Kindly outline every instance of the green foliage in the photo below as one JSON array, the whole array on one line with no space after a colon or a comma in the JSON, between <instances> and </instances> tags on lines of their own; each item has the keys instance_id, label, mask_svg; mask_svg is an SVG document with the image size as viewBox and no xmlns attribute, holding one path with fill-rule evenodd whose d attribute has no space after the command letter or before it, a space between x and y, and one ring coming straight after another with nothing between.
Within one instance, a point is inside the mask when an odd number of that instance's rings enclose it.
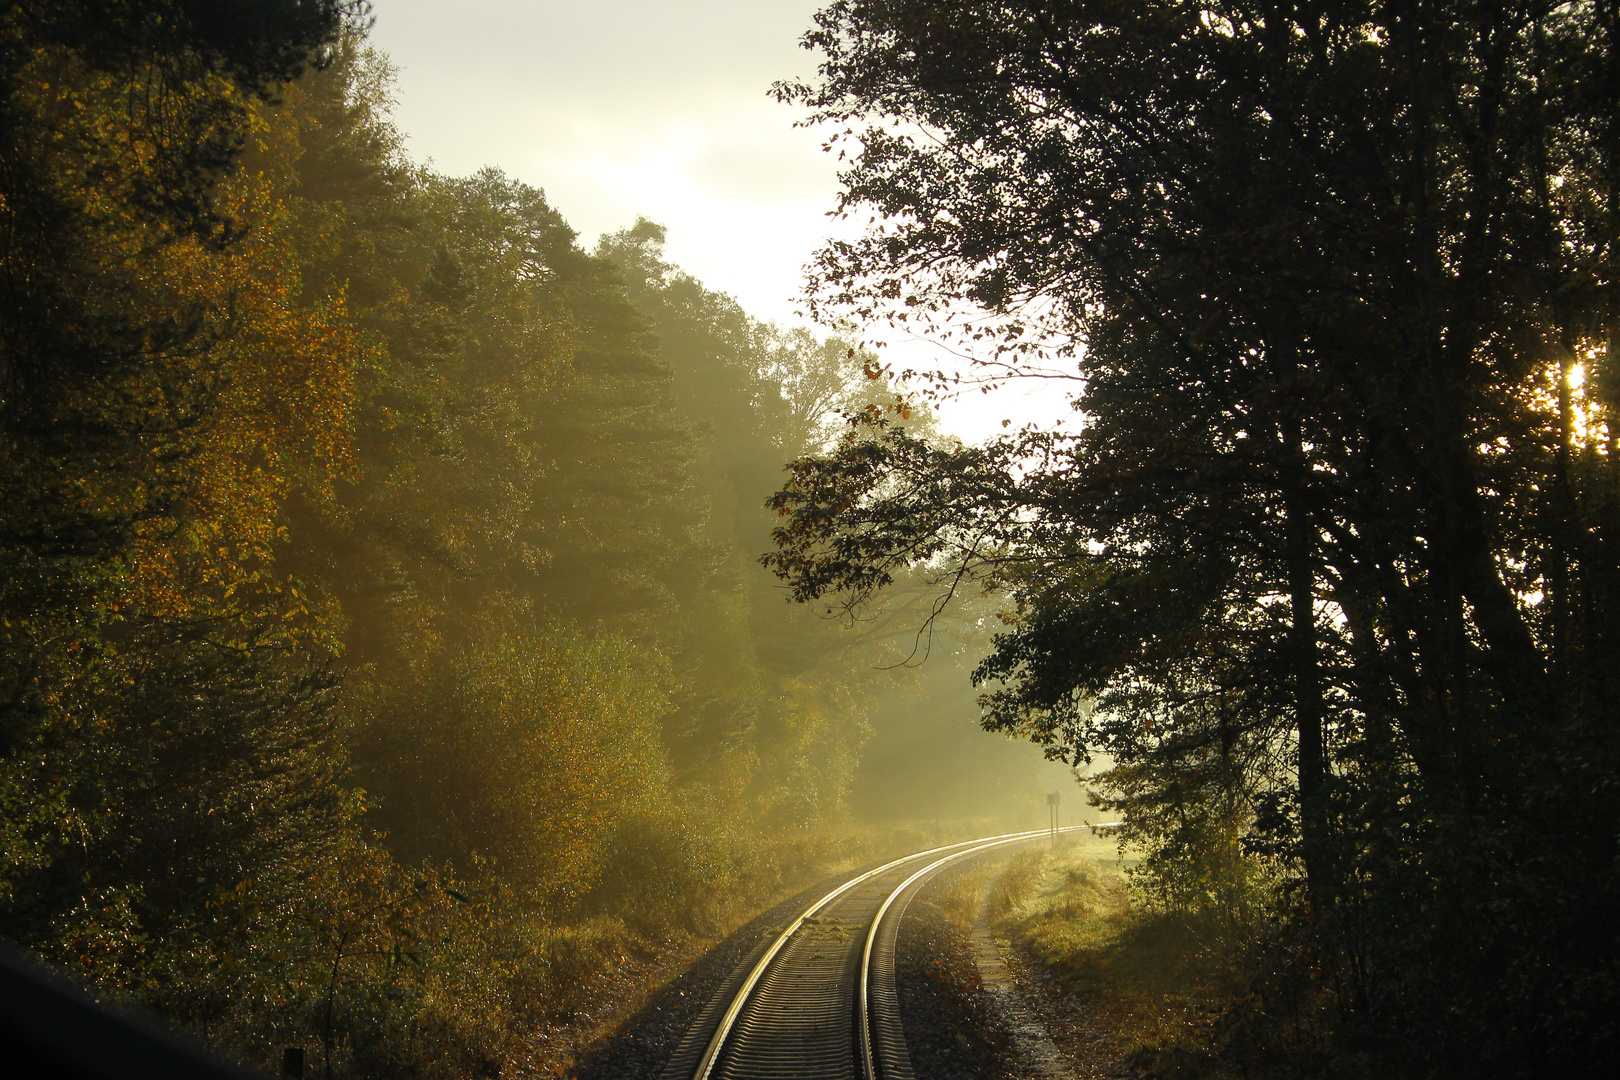
<instances>
[{"instance_id":1,"label":"green foliage","mask_svg":"<svg viewBox=\"0 0 1620 1080\"><path fill-rule=\"evenodd\" d=\"M642 672L627 641L610 637L592 640L568 626L520 621L492 625L461 652L409 684L378 687L365 705L356 751L378 782L370 791L380 804L376 817L407 862L461 860L474 851L491 860L503 877L562 908L592 887L625 821L663 805L668 772L658 724L664 709L661 691Z\"/></svg>"},{"instance_id":2,"label":"green foliage","mask_svg":"<svg viewBox=\"0 0 1620 1080\"><path fill-rule=\"evenodd\" d=\"M868 691L900 685L849 660L891 646L782 606L754 560L771 524L762 504L783 457L822 446L842 411L897 404L874 361L841 342L764 326L662 260L659 230L645 223L587 253L542 192L493 170L455 179L409 163L388 115L390 67L361 37L364 4L12 3L0 28L0 555L0 931L75 969L107 994L152 1005L254 1063L303 1044L332 1076L451 1076L554 1071L571 1053L572 1017L595 1007L601 975L675 937L716 932L735 920L738 894L761 901L860 853L826 829L842 819L867 726Z\"/></svg>"},{"instance_id":3,"label":"green foliage","mask_svg":"<svg viewBox=\"0 0 1620 1080\"><path fill-rule=\"evenodd\" d=\"M1094 1035L1083 1051L1086 1065L1096 1070L1129 1070L1154 1076L1179 1077L1225 1075L1215 1050L1221 1047L1223 1010L1248 1005L1246 981L1254 974L1254 958L1246 940L1212 913L1144 910L1126 900L1128 888L1114 859L1094 857L1098 841L1089 840L1078 850L1059 851L998 929L1042 961ZM1286 1060L1244 1060L1230 1075L1250 1075L1298 1075L1302 1066L1320 1065L1315 1046Z\"/></svg>"},{"instance_id":4,"label":"green foliage","mask_svg":"<svg viewBox=\"0 0 1620 1080\"><path fill-rule=\"evenodd\" d=\"M907 679L871 669L874 655L890 663L905 656L888 630L840 628L808 610L785 610L773 581L756 566L755 553L767 544L773 518L763 501L779 482L783 458L820 448L843 424L843 416L898 398L875 358L835 336L819 342L805 330L784 331L750 318L731 298L714 293L664 260L662 227L644 219L631 229L601 239L596 253L621 269L630 299L644 312L670 370L673 399L698 436L692 463L693 495L706 502L711 559L688 561L676 595L705 597L703 604L686 603L671 656L678 676L672 723L675 769L684 781L719 771L775 822L797 826L835 821L844 809L868 729L870 695ZM919 411L909 427L926 432L927 416Z\"/></svg>"},{"instance_id":5,"label":"green foliage","mask_svg":"<svg viewBox=\"0 0 1620 1080\"><path fill-rule=\"evenodd\" d=\"M988 900L991 921L1000 921L1017 913L1035 894L1043 878L1049 860L1046 852L1034 849L1018 853L1008 861L994 882Z\"/></svg>"},{"instance_id":6,"label":"green foliage","mask_svg":"<svg viewBox=\"0 0 1620 1080\"><path fill-rule=\"evenodd\" d=\"M728 807L711 793L694 792L636 808L620 820L608 857L582 907L610 911L641 933L649 936L675 928L693 933L712 933L716 928L714 921L729 892L741 883L743 860L727 831L737 831L737 824L729 821Z\"/></svg>"},{"instance_id":7,"label":"green foliage","mask_svg":"<svg viewBox=\"0 0 1620 1080\"><path fill-rule=\"evenodd\" d=\"M295 305L281 172L225 175L247 135L266 133L253 100L332 42L343 6L323 3L257 12L261 33L250 43L234 37L247 13L236 4L201 13L193 4L70 4L7 7L0 125L6 163L0 211L7 218L0 303L0 485L5 505L0 535L0 803L6 806L0 900L7 932L102 971L138 967L155 940L219 942L233 932L205 911L205 899L244 880L282 878L341 829L353 801L338 785L344 759L332 718L333 681L317 623L295 583L266 572L275 506L291 487L321 488L345 432L309 433L343 399L351 352L339 307L320 297ZM226 252L220 246L251 220L256 235ZM266 353L292 350L266 373ZM251 438L256 461L240 456Z\"/></svg>"}]
</instances>

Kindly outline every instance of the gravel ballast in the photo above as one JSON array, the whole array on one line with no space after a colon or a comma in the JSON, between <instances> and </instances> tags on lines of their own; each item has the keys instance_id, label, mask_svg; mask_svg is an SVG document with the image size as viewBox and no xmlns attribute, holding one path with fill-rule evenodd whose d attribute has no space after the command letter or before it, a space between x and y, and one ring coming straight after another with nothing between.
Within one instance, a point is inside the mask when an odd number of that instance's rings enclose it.
<instances>
[{"instance_id":1,"label":"gravel ballast","mask_svg":"<svg viewBox=\"0 0 1620 1080\"><path fill-rule=\"evenodd\" d=\"M1014 1048L1011 1036L983 988L975 960L972 937L952 924L935 904L974 868L971 863L942 871L919 891L909 904L896 941L896 979L903 1028L915 1075L921 1080L1010 1080L1018 1075L1013 1066Z\"/></svg>"},{"instance_id":2,"label":"gravel ballast","mask_svg":"<svg viewBox=\"0 0 1620 1080\"><path fill-rule=\"evenodd\" d=\"M1007 1016L982 980L973 932L954 926L937 905L965 875L974 873L974 860L942 871L922 887L908 904L896 941L896 983L903 1029L914 1073L921 1080L1011 1080L1031 1074L1014 1030L1030 1018ZM727 986L736 982L744 965L811 902L851 875L846 872L820 882L763 912L681 970L672 958L668 977L651 970L641 971L643 1001L608 1034L586 1047L569 1075L584 1080L658 1080L697 1019ZM1022 1006L1037 1014L1079 1077L1126 1077L1131 1073L1099 1051L1106 1040L1098 1039L1049 975L1025 955L1003 948L1001 978L1012 975ZM648 994L644 987L661 979L667 979Z\"/></svg>"}]
</instances>

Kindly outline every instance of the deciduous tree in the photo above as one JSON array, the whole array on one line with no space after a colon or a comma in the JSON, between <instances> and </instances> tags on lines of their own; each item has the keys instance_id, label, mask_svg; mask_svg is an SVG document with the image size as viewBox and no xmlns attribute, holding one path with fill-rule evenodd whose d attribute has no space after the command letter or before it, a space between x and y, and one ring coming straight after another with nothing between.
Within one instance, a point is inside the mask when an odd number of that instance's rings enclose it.
<instances>
[{"instance_id":1,"label":"deciduous tree","mask_svg":"<svg viewBox=\"0 0 1620 1080\"><path fill-rule=\"evenodd\" d=\"M1341 929L1347 1010L1384 1029L1444 1031L1438 1046L1471 1062L1552 1054L1573 1069L1613 1057L1611 1037L1569 1022L1614 986L1615 952L1564 952L1576 927L1606 919L1608 840L1613 833L1614 638L1589 616L1614 598L1613 494L1614 120L1592 88L1614 85L1612 4L1024 4L843 0L826 7L806 42L826 54L818 80L780 88L856 144L843 176L845 209L877 212L866 238L826 248L812 286L823 312L932 326L1010 371L1067 371L1077 379L1077 434L1034 433L947 453L880 429L848 438L831 457L801 460L776 505L785 516L770 563L807 599L841 591L855 601L919 560L1012 592L1007 630L982 666L989 726L1025 732L1068 758L1107 749L1131 770L1128 789L1149 803L1206 754L1238 767L1252 806L1292 805L1314 918ZM1569 823L1556 869L1527 870L1540 842L1526 819L1556 807ZM1505 913L1537 889L1568 903L1560 930ZM1392 914L1404 902L1466 931L1420 931ZM1454 1012L1406 1011L1426 993ZM1569 977L1528 974L1555 955Z\"/></svg>"}]
</instances>

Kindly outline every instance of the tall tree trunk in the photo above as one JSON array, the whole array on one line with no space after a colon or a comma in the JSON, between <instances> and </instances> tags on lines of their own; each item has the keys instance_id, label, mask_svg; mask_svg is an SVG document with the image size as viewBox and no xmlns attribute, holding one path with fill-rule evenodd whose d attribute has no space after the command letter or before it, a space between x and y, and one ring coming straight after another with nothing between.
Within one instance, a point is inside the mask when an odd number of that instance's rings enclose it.
<instances>
[{"instance_id":1,"label":"tall tree trunk","mask_svg":"<svg viewBox=\"0 0 1620 1080\"><path fill-rule=\"evenodd\" d=\"M1288 478L1285 484L1284 499L1287 582L1290 598L1289 664L1298 741L1298 781L1300 800L1302 853L1313 903L1321 901L1331 890L1327 860L1326 839L1324 707L1315 620L1316 535L1302 491L1308 472L1298 420L1291 418L1284 423Z\"/></svg>"}]
</instances>

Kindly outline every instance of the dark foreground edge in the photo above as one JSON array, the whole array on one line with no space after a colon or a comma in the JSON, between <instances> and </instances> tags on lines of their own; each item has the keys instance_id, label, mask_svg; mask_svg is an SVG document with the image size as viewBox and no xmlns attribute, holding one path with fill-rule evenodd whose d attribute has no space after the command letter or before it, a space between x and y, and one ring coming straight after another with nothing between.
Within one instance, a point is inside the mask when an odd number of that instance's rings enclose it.
<instances>
[{"instance_id":1,"label":"dark foreground edge","mask_svg":"<svg viewBox=\"0 0 1620 1080\"><path fill-rule=\"evenodd\" d=\"M58 1080L262 1080L264 1074L250 1073L216 1059L192 1040L156 1018L121 1008L110 1008L93 1000L84 990L9 942L0 941L0 1074L20 1080L38 1078Z\"/></svg>"}]
</instances>

